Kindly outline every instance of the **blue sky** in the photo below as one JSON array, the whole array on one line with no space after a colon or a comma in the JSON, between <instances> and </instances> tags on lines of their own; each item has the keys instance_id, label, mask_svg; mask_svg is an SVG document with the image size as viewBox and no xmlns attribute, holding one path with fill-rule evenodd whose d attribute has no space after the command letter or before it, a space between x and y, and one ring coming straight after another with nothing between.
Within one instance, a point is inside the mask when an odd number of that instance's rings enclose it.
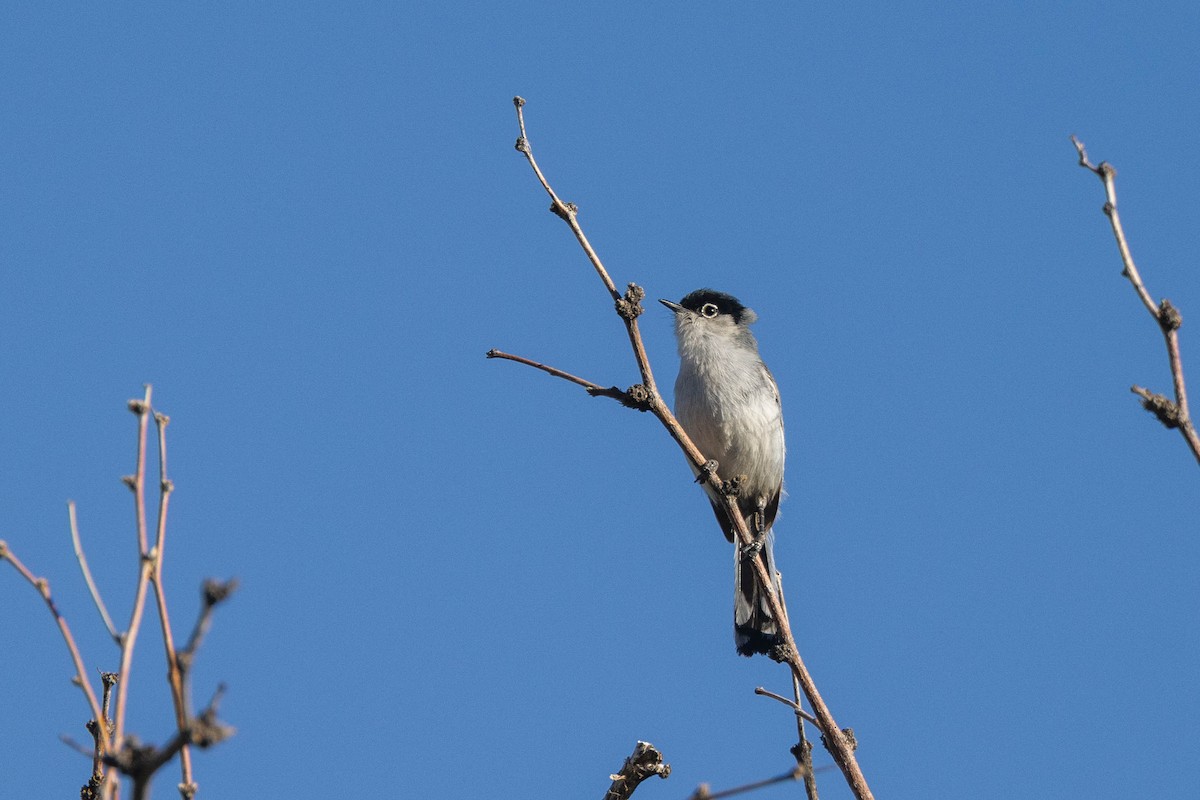
<instances>
[{"instance_id":1,"label":"blue sky","mask_svg":"<svg viewBox=\"0 0 1200 800\"><path fill-rule=\"evenodd\" d=\"M196 761L202 797L347 796L475 797L517 783L530 796L597 796L638 738L662 747L675 772L638 796L678 799L705 781L717 789L786 771L795 728L782 707L752 695L755 685L787 690L781 667L732 652L730 553L681 457L654 421L517 365L484 360L491 346L540 359L609 386L637 380L622 329L593 273L516 151L512 95L523 94L535 153L618 281L673 300L702 285L733 292L761 316L755 331L783 392L790 456L776 549L801 650L840 725L855 728L863 769L879 798L1187 796L1198 782L1196 464L1179 439L1138 408L1130 384L1170 389L1160 334L1122 278L1096 179L1076 166L1069 133L1118 166L1122 215L1149 289L1182 309L1184 356L1199 377L1196 199L1189 173L1200 127L1200 9L1193 3L901 3L633 5L285 3L8 8L0 32L0 536L51 585L94 671L117 664L71 555L65 501L74 498L94 571L117 618L125 619L135 570L131 502L118 477L133 470L134 420L123 407L149 381L169 427L173 495L166 580L180 633L189 625L203 577L238 575L243 589L220 613L196 669L198 697L227 682L224 713L239 735ZM28 585L0 571L0 797L50 797L76 792L89 766L57 737L85 738L86 710L55 629ZM130 724L144 739L164 740L171 726L160 652L147 636L136 664ZM659 382L669 391L676 367L668 312L650 303L642 325ZM822 797L849 797L836 772L822 774ZM174 768L161 776L156 797L173 797ZM787 785L758 796L797 796Z\"/></svg>"}]
</instances>

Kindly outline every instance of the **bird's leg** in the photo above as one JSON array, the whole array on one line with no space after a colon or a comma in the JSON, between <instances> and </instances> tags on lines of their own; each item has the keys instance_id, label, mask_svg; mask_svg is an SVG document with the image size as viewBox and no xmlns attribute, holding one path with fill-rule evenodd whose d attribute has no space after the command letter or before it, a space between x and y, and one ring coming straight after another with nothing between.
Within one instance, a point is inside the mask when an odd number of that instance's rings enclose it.
<instances>
[{"instance_id":1,"label":"bird's leg","mask_svg":"<svg viewBox=\"0 0 1200 800\"><path fill-rule=\"evenodd\" d=\"M766 503L764 498L758 498L756 509L748 521L754 538L750 544L744 546L741 551L743 559L751 559L762 549L765 543L767 532L765 522L765 511Z\"/></svg>"}]
</instances>

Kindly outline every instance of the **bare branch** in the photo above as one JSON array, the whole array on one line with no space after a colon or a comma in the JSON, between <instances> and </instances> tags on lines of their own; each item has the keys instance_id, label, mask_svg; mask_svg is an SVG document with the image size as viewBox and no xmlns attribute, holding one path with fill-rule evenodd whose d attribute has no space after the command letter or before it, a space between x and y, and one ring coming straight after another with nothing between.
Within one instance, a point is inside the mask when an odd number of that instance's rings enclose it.
<instances>
[{"instance_id":1,"label":"bare branch","mask_svg":"<svg viewBox=\"0 0 1200 800\"><path fill-rule=\"evenodd\" d=\"M68 500L69 522L73 545L76 556L90 593L97 608L110 635L119 647L121 638L102 599L89 568L83 549L78 529L75 503Z\"/></svg>"},{"instance_id":2,"label":"bare branch","mask_svg":"<svg viewBox=\"0 0 1200 800\"><path fill-rule=\"evenodd\" d=\"M107 729L105 717L87 676L83 661L66 619L61 614L52 598L49 583L45 578L35 577L10 549L5 541L0 540L0 561L6 561L38 592L55 621L64 640L76 671L72 680L83 692L86 698L94 720Z\"/></svg>"},{"instance_id":3,"label":"bare branch","mask_svg":"<svg viewBox=\"0 0 1200 800\"><path fill-rule=\"evenodd\" d=\"M650 410L647 393L642 385L636 385L627 391L623 391L616 387L604 387L553 367L519 356L506 353L493 348L486 353L486 357L509 360L529 366L583 387L593 397L607 397L615 400L628 407L643 411Z\"/></svg>"},{"instance_id":4,"label":"bare branch","mask_svg":"<svg viewBox=\"0 0 1200 800\"><path fill-rule=\"evenodd\" d=\"M138 417L139 428L136 473L132 476L127 476L124 480L134 493L139 561L139 570L129 624L121 639L121 654L118 672L120 679L117 689L112 741L117 744L124 740L125 712L131 683L130 674L134 649L143 617L146 595L154 568L153 559L148 549L144 496L146 442L152 387L147 383L143 400L129 400L128 409Z\"/></svg>"},{"instance_id":5,"label":"bare branch","mask_svg":"<svg viewBox=\"0 0 1200 800\"><path fill-rule=\"evenodd\" d=\"M164 746L142 745L132 736L122 743L120 750L106 757L105 762L133 780L133 800L139 800L149 797L150 784L155 773L178 753L182 753L187 746L193 745L203 749L224 741L235 733L235 729L221 722L217 715L217 707L224 691L222 685L199 716L187 720ZM195 794L196 785L180 785L179 789L184 798L190 798Z\"/></svg>"},{"instance_id":6,"label":"bare branch","mask_svg":"<svg viewBox=\"0 0 1200 800\"><path fill-rule=\"evenodd\" d=\"M756 538L741 513L735 497L724 488L731 485L724 481L687 435L658 392L637 322L645 292L640 286L630 283L624 296L619 296L612 281L578 223L576 206L561 202L533 157L523 117L524 99L514 98L520 132L516 146L525 156L538 179L551 198L553 211L569 225L613 300L618 314L623 319L647 396L646 404L675 440L700 476L722 495L725 512L732 522L739 545L750 548L755 544ZM852 740L837 725L819 693L800 656L781 600L774 589L774 580L768 573L761 548L757 548L752 562L773 617L780 622L780 634L783 642L772 657L789 665L812 708L824 742L844 775L852 791L859 800L868 800L873 797L854 755Z\"/></svg>"},{"instance_id":7,"label":"bare branch","mask_svg":"<svg viewBox=\"0 0 1200 800\"><path fill-rule=\"evenodd\" d=\"M717 800L751 792L769 786L780 783L799 780L803 777L801 768L797 767L791 771L771 778L716 792L712 792L706 784L701 785L693 794L689 796L689 800Z\"/></svg>"},{"instance_id":8,"label":"bare branch","mask_svg":"<svg viewBox=\"0 0 1200 800\"><path fill-rule=\"evenodd\" d=\"M654 774L665 780L670 775L671 767L663 761L662 753L651 744L647 742L638 741L631 755L626 758L619 772L610 776L612 783L603 800L627 800L642 782Z\"/></svg>"},{"instance_id":9,"label":"bare branch","mask_svg":"<svg viewBox=\"0 0 1200 800\"><path fill-rule=\"evenodd\" d=\"M1168 429L1177 427L1195 458L1200 464L1200 438L1190 416L1180 350L1178 330L1182 323L1181 313L1166 299L1155 305L1134 262L1118 212L1115 183L1116 169L1109 162L1092 163L1088 156L1084 144L1073 134L1070 138L1079 155L1079 165L1095 174L1104 185L1106 200L1103 211L1109 220L1123 264L1123 275L1128 278L1143 305L1155 320L1164 336L1173 382L1175 398L1174 403L1161 396L1135 386L1133 392L1143 397L1143 406L1157 417Z\"/></svg>"},{"instance_id":10,"label":"bare branch","mask_svg":"<svg viewBox=\"0 0 1200 800\"><path fill-rule=\"evenodd\" d=\"M539 181L553 202L550 210L565 221L571 228L584 251L614 300L619 300L620 296L614 284L578 223L576 217L579 209L572 203L564 203L553 190L540 169L533 155L532 148L526 133L523 111L525 100L518 96L513 99L521 135L516 142L515 148L524 154Z\"/></svg>"},{"instance_id":11,"label":"bare branch","mask_svg":"<svg viewBox=\"0 0 1200 800\"><path fill-rule=\"evenodd\" d=\"M791 708L797 717L810 722L814 725L818 723L817 719L801 708L798 702L775 693L768 690L763 687L756 687L754 691L756 695L764 696L775 700Z\"/></svg>"},{"instance_id":12,"label":"bare branch","mask_svg":"<svg viewBox=\"0 0 1200 800\"><path fill-rule=\"evenodd\" d=\"M156 426L159 456L159 506L150 580L156 603L168 671L167 677L171 692L177 730L182 731L188 726L188 712L184 677L181 672L175 648L163 583L162 574L165 552L167 515L169 502L175 484L168 478L167 461L166 428L170 421L168 416L149 408L153 413ZM184 799L194 795L197 788L192 776L191 756L187 741L179 747L181 778L179 789Z\"/></svg>"}]
</instances>

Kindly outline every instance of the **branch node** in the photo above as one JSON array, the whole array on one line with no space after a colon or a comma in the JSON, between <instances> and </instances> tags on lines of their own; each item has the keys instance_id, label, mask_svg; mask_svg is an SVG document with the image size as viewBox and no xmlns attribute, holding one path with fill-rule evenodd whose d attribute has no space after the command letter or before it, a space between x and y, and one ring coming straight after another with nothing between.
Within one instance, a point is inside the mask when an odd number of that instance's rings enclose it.
<instances>
[{"instance_id":1,"label":"branch node","mask_svg":"<svg viewBox=\"0 0 1200 800\"><path fill-rule=\"evenodd\" d=\"M1180 328L1182 324L1182 317L1181 313L1169 300L1165 298L1161 300L1157 317L1160 326L1165 333L1169 333Z\"/></svg>"},{"instance_id":2,"label":"branch node","mask_svg":"<svg viewBox=\"0 0 1200 800\"><path fill-rule=\"evenodd\" d=\"M238 588L238 580L234 578L227 581L221 581L214 579L206 579L203 584L202 592L204 604L209 607L215 606L229 598Z\"/></svg>"},{"instance_id":3,"label":"branch node","mask_svg":"<svg viewBox=\"0 0 1200 800\"><path fill-rule=\"evenodd\" d=\"M132 491L136 491L137 485L137 475L126 475L121 477L121 481Z\"/></svg>"},{"instance_id":4,"label":"branch node","mask_svg":"<svg viewBox=\"0 0 1200 800\"><path fill-rule=\"evenodd\" d=\"M625 392L625 396L621 401L624 406L644 412L652 410L652 396L649 390L642 384L634 384Z\"/></svg>"},{"instance_id":5,"label":"branch node","mask_svg":"<svg viewBox=\"0 0 1200 800\"><path fill-rule=\"evenodd\" d=\"M527 155L529 152L529 145L528 140L523 136L521 136L516 139L515 145L515 149L520 152Z\"/></svg>"},{"instance_id":6,"label":"branch node","mask_svg":"<svg viewBox=\"0 0 1200 800\"><path fill-rule=\"evenodd\" d=\"M709 459L700 469L695 479L695 482L702 485L710 483L719 466L718 460Z\"/></svg>"},{"instance_id":7,"label":"branch node","mask_svg":"<svg viewBox=\"0 0 1200 800\"><path fill-rule=\"evenodd\" d=\"M144 400L135 398L128 400L127 407L130 412L140 416L146 411L147 405Z\"/></svg>"},{"instance_id":8,"label":"branch node","mask_svg":"<svg viewBox=\"0 0 1200 800\"><path fill-rule=\"evenodd\" d=\"M1164 395L1153 393L1142 387L1133 386L1130 391L1142 397L1142 406L1151 413L1168 429L1175 429L1180 427L1182 421L1179 406Z\"/></svg>"},{"instance_id":9,"label":"branch node","mask_svg":"<svg viewBox=\"0 0 1200 800\"><path fill-rule=\"evenodd\" d=\"M852 728L844 728L840 731L851 751L856 751L858 744ZM829 744L824 733L821 737L822 744L829 750Z\"/></svg>"},{"instance_id":10,"label":"branch node","mask_svg":"<svg viewBox=\"0 0 1200 800\"><path fill-rule=\"evenodd\" d=\"M515 96L513 99L513 102L516 108L522 108L526 103L525 99L519 96Z\"/></svg>"},{"instance_id":11,"label":"branch node","mask_svg":"<svg viewBox=\"0 0 1200 800\"><path fill-rule=\"evenodd\" d=\"M629 283L624 296L614 301L617 314L627 321L632 321L642 314L644 310L641 304L646 295L645 290L635 283Z\"/></svg>"},{"instance_id":12,"label":"branch node","mask_svg":"<svg viewBox=\"0 0 1200 800\"><path fill-rule=\"evenodd\" d=\"M768 654L769 658L777 663L788 663L795 655L794 651L786 643L781 643L774 646ZM796 713L800 713L799 708Z\"/></svg>"},{"instance_id":13,"label":"branch node","mask_svg":"<svg viewBox=\"0 0 1200 800\"><path fill-rule=\"evenodd\" d=\"M563 220L569 223L571 219L577 216L578 212L578 207L574 202L561 203L553 201L549 208L550 211Z\"/></svg>"}]
</instances>

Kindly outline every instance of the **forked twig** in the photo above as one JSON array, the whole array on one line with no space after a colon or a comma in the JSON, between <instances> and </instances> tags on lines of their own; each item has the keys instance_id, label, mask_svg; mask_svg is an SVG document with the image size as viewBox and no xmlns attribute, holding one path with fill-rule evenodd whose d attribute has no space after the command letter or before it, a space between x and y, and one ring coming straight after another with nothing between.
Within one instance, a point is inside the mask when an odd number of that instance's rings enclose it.
<instances>
[{"instance_id":1,"label":"forked twig","mask_svg":"<svg viewBox=\"0 0 1200 800\"><path fill-rule=\"evenodd\" d=\"M551 210L568 224L614 301L618 315L623 319L642 380L642 384L629 390L645 396L644 407L658 418L698 472L720 491L725 484L684 431L658 392L637 322L645 292L632 282L622 297L577 222L578 208L573 204L563 202L551 187L534 158L526 130L523 114L524 100L518 96L514 100L520 133L515 148L524 155L552 202ZM778 659L787 662L809 702L826 745L858 800L867 800L873 797L853 753L854 743L837 725L820 695L799 654L782 602L773 589L774 583L760 550L752 562L774 619L781 621L779 633L784 643L777 649ZM733 496L722 493L724 508L741 545L751 548L755 539ZM511 358L547 371L552 371L527 359ZM586 388L590 382L566 378Z\"/></svg>"},{"instance_id":2,"label":"forked twig","mask_svg":"<svg viewBox=\"0 0 1200 800\"><path fill-rule=\"evenodd\" d=\"M147 797L152 775L179 753L183 780L177 787L185 800L194 796L197 788L191 776L190 747L206 747L227 738L234 730L217 720L217 705L224 689L220 689L209 704L197 717L191 714L188 678L190 666L211 620L213 608L232 594L237 582L207 581L204 586L204 605L184 651L177 653L173 641L162 578L168 503L173 486L167 475L165 428L170 419L151 407L151 387L146 384L144 398L129 401L128 408L139 418L136 473L122 479L135 496L136 526L139 565L138 580L129 626L125 632L118 632L104 604L83 552L74 502L68 505L74 551L90 592L109 632L120 648L120 670L100 673L104 698L99 703L86 675L82 658L65 618L59 613L46 580L35 577L1 540L0 561L7 561L40 594L62 633L76 670L73 680L84 693L93 717L86 725L95 745L90 753L67 737L63 738L73 747L93 757L92 774L79 795L86 800L117 800L121 787L116 772L131 778L134 800ZM168 679L175 708L176 732L165 747L143 746L132 736L125 736L125 722L130 683L130 667L147 595L153 586L168 664ZM149 541L145 510L145 481L148 420L152 412L157 426L160 471L158 516L154 542Z\"/></svg>"},{"instance_id":3,"label":"forked twig","mask_svg":"<svg viewBox=\"0 0 1200 800\"><path fill-rule=\"evenodd\" d=\"M1096 165L1089 160L1084 144L1073 134L1071 140L1077 150L1080 166L1094 173L1104 185L1106 200L1103 210L1110 223L1123 263L1123 275L1128 278L1144 307L1157 323L1164 337L1169 359L1175 397L1174 401L1136 385L1130 390L1141 397L1143 407L1155 415L1165 427L1178 429L1196 459L1200 463L1200 437L1190 416L1181 356L1178 331L1182 323L1181 313L1166 299L1155 304L1143 281L1134 261L1118 212L1115 183L1116 169L1105 160Z\"/></svg>"}]
</instances>

